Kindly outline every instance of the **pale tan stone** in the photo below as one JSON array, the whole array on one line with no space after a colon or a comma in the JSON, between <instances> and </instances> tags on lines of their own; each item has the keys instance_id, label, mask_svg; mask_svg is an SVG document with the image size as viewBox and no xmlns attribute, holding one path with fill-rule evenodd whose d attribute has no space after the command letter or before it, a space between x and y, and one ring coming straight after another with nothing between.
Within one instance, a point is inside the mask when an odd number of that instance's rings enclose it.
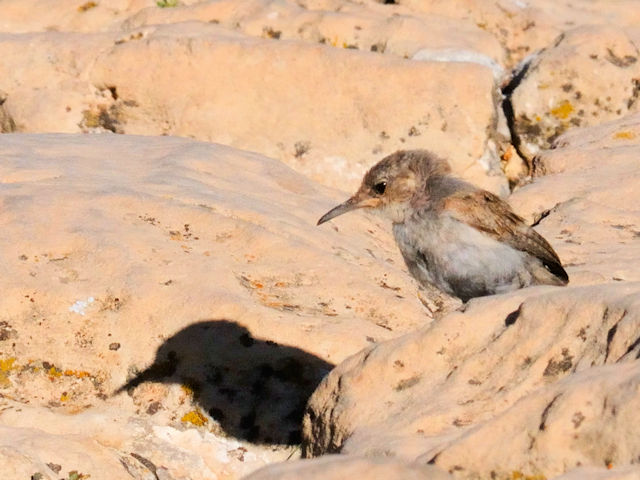
<instances>
[{"instance_id":1,"label":"pale tan stone","mask_svg":"<svg viewBox=\"0 0 640 480\"><path fill-rule=\"evenodd\" d=\"M345 455L329 455L319 459L280 463L272 466L266 467L246 477L245 480L295 480L303 478L310 480L340 480L348 478L374 480L440 480L453 479L450 475L434 467L407 463L382 457L372 458L357 457Z\"/></svg>"},{"instance_id":2,"label":"pale tan stone","mask_svg":"<svg viewBox=\"0 0 640 480\"><path fill-rule=\"evenodd\" d=\"M512 478L510 472L551 477L576 466L604 466L607 458L615 465L630 465L640 452L632 420L637 409L640 374L637 359L640 342L640 282L593 287L529 288L512 294L473 300L464 313L453 313L416 332L366 349L335 368L311 397L304 423L304 454L313 455L339 450L350 455L384 455L436 465L460 478ZM585 418L581 431L572 423L578 409Z\"/></svg>"},{"instance_id":3,"label":"pale tan stone","mask_svg":"<svg viewBox=\"0 0 640 480\"><path fill-rule=\"evenodd\" d=\"M564 33L548 48L532 59L523 77L511 97L514 112L515 132L520 143L520 151L530 160L542 149L549 148L554 140L566 130L577 127L595 125L624 116L640 109L640 50L623 28L612 26L584 27Z\"/></svg>"},{"instance_id":4,"label":"pale tan stone","mask_svg":"<svg viewBox=\"0 0 640 480\"><path fill-rule=\"evenodd\" d=\"M507 183L500 169L496 143L503 141L491 127L497 120L493 75L489 67L468 62L410 61L389 55L381 55L300 42L277 41L247 36L211 23L191 22L96 34L50 33L12 35L0 40L0 67L15 74L2 86L9 96L5 106L20 132L85 132L110 130L119 133L186 136L252 150L279 159L318 182L352 191L368 167L396 149L427 148L449 158L455 172L497 193L507 193ZM25 65L25 50L31 61Z\"/></svg>"},{"instance_id":5,"label":"pale tan stone","mask_svg":"<svg viewBox=\"0 0 640 480\"><path fill-rule=\"evenodd\" d=\"M505 143L507 129L496 108L501 72L543 47L539 62L571 67L587 89L612 98L597 123L638 108L627 80L637 78L638 11L634 1L403 1L391 6L375 0L182 1L176 8L159 8L154 0L108 2L3 0L0 18L0 90L1 130L175 134L220 142L271 157L185 140L114 136L0 136L0 470L9 478L62 478L74 470L95 478L239 478L267 464L296 458L300 415L310 393L330 367L345 360L316 393L317 424L306 422L320 452L343 448L344 457L273 466L255 475L407 478L411 475L470 478L525 478L541 474L566 478L636 478L638 392L638 303L638 235L637 186L640 122L637 115L586 129L569 130L532 161L534 181L511 196L510 203L550 241L567 267L572 282L567 289L539 288L471 302L465 310L429 323L441 300L419 291L405 270L386 225L362 212L316 229L317 217L346 197L310 182L310 178L351 191L367 167L397 148L428 148L450 158L457 173L493 191L506 192L498 154L510 182L521 181L526 169ZM535 81L516 90L517 109L534 97ZM559 82L545 90L551 104L566 93ZM599 68L593 83L583 68L591 61ZM296 174L273 159L282 160L308 177Z\"/></svg>"},{"instance_id":6,"label":"pale tan stone","mask_svg":"<svg viewBox=\"0 0 640 480\"><path fill-rule=\"evenodd\" d=\"M611 465L611 468L578 468L571 471L554 479L555 480L634 480L640 477L640 468L632 466L626 467L616 468Z\"/></svg>"},{"instance_id":7,"label":"pale tan stone","mask_svg":"<svg viewBox=\"0 0 640 480\"><path fill-rule=\"evenodd\" d=\"M492 96L493 82L490 70L480 65L434 62L409 62L391 57L330 48L248 38L240 42L216 26L200 27L201 34L191 34L193 26L178 25L159 28L144 41L134 41L116 46L98 60L91 73L94 85L117 86L119 97L136 105L130 108L123 107L123 128L129 133L193 135L198 138L260 152L283 161L314 179L349 190L355 188L365 170L383 156L400 148L430 147L439 154L449 157L454 169L462 175L469 174L480 183L494 183L490 188L498 187L501 176L489 177L486 170L492 171L486 127L496 115ZM143 58L157 58L143 73L129 68ZM486 153L487 168L483 170L478 162ZM168 92L176 92L175 101L166 102ZM467 103L464 98L472 95L475 101Z\"/></svg>"},{"instance_id":8,"label":"pale tan stone","mask_svg":"<svg viewBox=\"0 0 640 480\"><path fill-rule=\"evenodd\" d=\"M9 401L5 398L2 402L0 434L0 463L5 478L16 479L27 478L40 473L44 479L68 478L73 470L82 478L105 480L133 478L139 480L189 478L195 480L231 479L239 478L256 469L274 461L284 461L291 454L284 448L264 447L214 434L205 429L187 428L169 424L168 419L146 418L126 408L118 408L112 401L110 405L97 405L72 415L44 407L33 407L20 402Z\"/></svg>"},{"instance_id":9,"label":"pale tan stone","mask_svg":"<svg viewBox=\"0 0 640 480\"><path fill-rule=\"evenodd\" d=\"M317 185L273 159L225 147L176 138L155 138L118 135L7 134L0 136L0 307L0 386L4 443L29 428L25 442L13 446L11 464L21 472L51 462L99 478L128 478L119 457L133 469L140 468L131 451L168 470L168 478L237 478L263 465L293 455L305 401L332 365L375 341L390 338L431 321L431 314L416 297L416 286L408 276L387 227L363 213L327 228L316 228L316 219L343 196ZM85 442L88 446L84 464L70 458ZM44 455L56 442L65 453ZM120 477L111 475L112 468L121 468ZM41 434L41 444L28 442Z\"/></svg>"},{"instance_id":10,"label":"pale tan stone","mask_svg":"<svg viewBox=\"0 0 640 480\"><path fill-rule=\"evenodd\" d=\"M458 0L445 2L437 0L411 0L388 4L374 0L368 0L364 2L370 9L385 12L389 15L439 16L467 22L493 35L501 44L505 52L505 63L507 67L512 67L527 56L550 45L557 36L566 31L582 25L601 25L605 24L634 27L640 23L640 14L634 0L626 0L611 2L607 0L583 1L561 0L503 0L495 2L489 2L482 0ZM327 4L337 4L323 0L304 0L309 7L329 8Z\"/></svg>"},{"instance_id":11,"label":"pale tan stone","mask_svg":"<svg viewBox=\"0 0 640 480\"><path fill-rule=\"evenodd\" d=\"M139 28L147 25L164 24L196 20L213 23L257 37L285 40L299 40L312 43L320 43L339 48L345 48L397 55L409 59L422 49L437 50L472 51L485 56L498 64L503 64L503 51L499 43L493 36L467 20L436 15L416 15L414 11L401 15L391 15L384 9L376 9L350 2L344 2L340 5L327 5L305 8L298 2L255 0L240 2L230 0L222 0L213 2L204 2L187 7L161 9L150 7L141 10L126 20L121 27L125 29Z\"/></svg>"},{"instance_id":12,"label":"pale tan stone","mask_svg":"<svg viewBox=\"0 0 640 480\"><path fill-rule=\"evenodd\" d=\"M637 241L640 230L640 213L637 208L640 193L637 184L640 166L637 160L640 153L640 115L636 114L597 126L570 131L556 140L558 148L543 152L534 163L536 174L545 174L517 191L509 198L516 211L532 222L549 213L536 228L550 241L567 267L572 284L587 284L627 280L640 281L640 272L637 267L640 256L640 246Z\"/></svg>"},{"instance_id":13,"label":"pale tan stone","mask_svg":"<svg viewBox=\"0 0 640 480\"><path fill-rule=\"evenodd\" d=\"M0 133L9 133L15 131L16 127L13 119L6 111L4 106L3 106L6 101L7 97L6 93L0 90Z\"/></svg>"}]
</instances>

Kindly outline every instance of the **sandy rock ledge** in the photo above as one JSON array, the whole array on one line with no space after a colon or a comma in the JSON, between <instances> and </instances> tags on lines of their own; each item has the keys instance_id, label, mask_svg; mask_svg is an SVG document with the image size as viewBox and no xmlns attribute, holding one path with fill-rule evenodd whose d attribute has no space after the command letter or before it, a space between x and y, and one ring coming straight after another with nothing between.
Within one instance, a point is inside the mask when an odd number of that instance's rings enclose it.
<instances>
[{"instance_id":1,"label":"sandy rock ledge","mask_svg":"<svg viewBox=\"0 0 640 480\"><path fill-rule=\"evenodd\" d=\"M572 131L557 139L557 149L543 152L536 161L537 171L547 173L516 192L511 199L515 208L549 239L564 260L572 282L566 288L538 287L470 301L463 312L455 312L405 336L368 347L336 367L313 394L304 417L303 454L308 457L337 452L355 456L388 457L437 466L457 478L474 479L552 478L564 474L569 478L634 478L639 474L640 445L634 432L640 397L640 288L637 266L640 259L637 240L640 222L637 191L640 116L635 115L604 124Z\"/></svg>"},{"instance_id":2,"label":"sandy rock ledge","mask_svg":"<svg viewBox=\"0 0 640 480\"><path fill-rule=\"evenodd\" d=\"M48 480L73 471L99 479L133 478L192 479L237 478L261 466L296 454L304 405L318 383L334 365L373 342L397 336L431 320L430 313L421 303L388 231L364 214L330 228L316 228L316 219L343 196L317 185L275 160L226 147L177 138L115 135L9 134L0 136L0 408L0 449L7 478L27 478L39 472Z\"/></svg>"}]
</instances>

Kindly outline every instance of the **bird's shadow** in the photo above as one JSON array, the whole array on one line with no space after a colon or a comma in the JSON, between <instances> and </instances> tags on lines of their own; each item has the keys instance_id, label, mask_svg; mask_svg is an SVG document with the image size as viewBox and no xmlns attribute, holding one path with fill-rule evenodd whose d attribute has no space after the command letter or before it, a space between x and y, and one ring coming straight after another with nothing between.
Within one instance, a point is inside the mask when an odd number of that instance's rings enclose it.
<instances>
[{"instance_id":1,"label":"bird's shadow","mask_svg":"<svg viewBox=\"0 0 640 480\"><path fill-rule=\"evenodd\" d=\"M194 401L214 418L228 435L256 443L283 444L294 445L300 443L301 422L307 400L325 375L332 369L333 365L309 353L294 347L280 345L271 341L254 338L247 329L232 321L222 319L201 321L184 328L168 339L158 348L153 364L132 378L115 393L127 391L131 394L136 387L145 382L177 383L189 386L194 391Z\"/></svg>"}]
</instances>

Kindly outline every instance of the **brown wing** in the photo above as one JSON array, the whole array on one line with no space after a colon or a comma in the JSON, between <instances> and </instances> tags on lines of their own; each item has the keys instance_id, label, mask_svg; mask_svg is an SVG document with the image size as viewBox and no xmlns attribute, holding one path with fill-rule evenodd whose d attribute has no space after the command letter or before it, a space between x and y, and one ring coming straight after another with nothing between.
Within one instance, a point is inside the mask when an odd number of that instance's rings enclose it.
<instances>
[{"instance_id":1,"label":"brown wing","mask_svg":"<svg viewBox=\"0 0 640 480\"><path fill-rule=\"evenodd\" d=\"M453 217L492 237L497 240L508 244L514 248L525 252L537 257L550 272L564 282L568 283L568 276L561 264L559 257L547 241L540 235L526 224L525 220L513 212L508 204L492 193L482 190L477 190L470 192L457 192L443 199L443 209L448 211Z\"/></svg>"}]
</instances>

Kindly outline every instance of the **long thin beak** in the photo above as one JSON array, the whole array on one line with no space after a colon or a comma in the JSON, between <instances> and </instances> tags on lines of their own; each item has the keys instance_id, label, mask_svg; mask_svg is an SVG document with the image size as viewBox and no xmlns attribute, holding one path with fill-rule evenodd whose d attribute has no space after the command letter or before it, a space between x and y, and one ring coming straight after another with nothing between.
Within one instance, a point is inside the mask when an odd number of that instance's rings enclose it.
<instances>
[{"instance_id":1,"label":"long thin beak","mask_svg":"<svg viewBox=\"0 0 640 480\"><path fill-rule=\"evenodd\" d=\"M316 225L320 225L340 215L359 208L375 208L379 203L378 199L369 198L363 200L356 194L343 203L335 207L322 216L318 221Z\"/></svg>"},{"instance_id":2,"label":"long thin beak","mask_svg":"<svg viewBox=\"0 0 640 480\"><path fill-rule=\"evenodd\" d=\"M358 205L353 196L348 200L332 209L325 214L318 220L317 225L320 225L338 216L358 208Z\"/></svg>"}]
</instances>

